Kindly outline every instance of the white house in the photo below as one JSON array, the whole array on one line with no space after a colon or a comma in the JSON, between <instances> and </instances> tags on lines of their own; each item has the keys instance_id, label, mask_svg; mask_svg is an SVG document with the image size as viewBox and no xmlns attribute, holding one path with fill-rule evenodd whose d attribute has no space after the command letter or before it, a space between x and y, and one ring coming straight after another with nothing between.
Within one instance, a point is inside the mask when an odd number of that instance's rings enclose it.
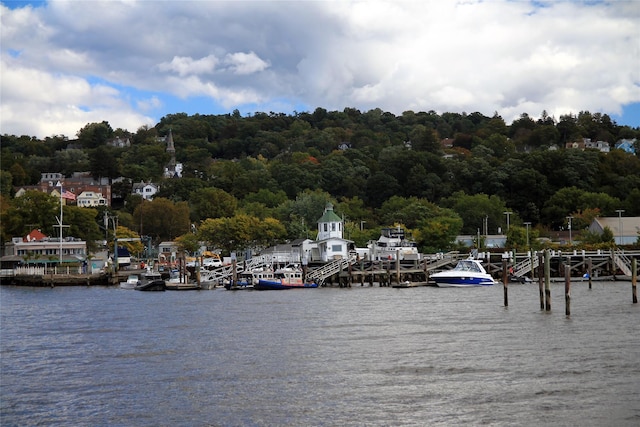
<instances>
[{"instance_id":1,"label":"white house","mask_svg":"<svg viewBox=\"0 0 640 427\"><path fill-rule=\"evenodd\" d=\"M133 183L133 189L132 193L142 196L143 199L148 200L152 200L155 195L159 190L159 186L150 182L146 183L143 180L139 183Z\"/></svg>"},{"instance_id":2,"label":"white house","mask_svg":"<svg viewBox=\"0 0 640 427\"><path fill-rule=\"evenodd\" d=\"M88 190L82 192L76 199L78 207L87 207L104 206L108 206L108 200L102 195L104 194L97 192Z\"/></svg>"}]
</instances>

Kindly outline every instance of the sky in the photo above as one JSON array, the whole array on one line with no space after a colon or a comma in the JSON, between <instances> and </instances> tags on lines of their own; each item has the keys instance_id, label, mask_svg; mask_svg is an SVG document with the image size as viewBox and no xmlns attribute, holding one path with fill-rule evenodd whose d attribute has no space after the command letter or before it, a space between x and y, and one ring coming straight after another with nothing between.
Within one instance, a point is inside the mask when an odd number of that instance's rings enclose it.
<instances>
[{"instance_id":1,"label":"sky","mask_svg":"<svg viewBox=\"0 0 640 427\"><path fill-rule=\"evenodd\" d=\"M536 120L545 111L554 118L583 111L607 114L620 125L640 126L640 1L423 0L419 1L206 1L92 0L0 1L0 134L74 137L87 123L108 121L111 126L135 132L143 125L154 126L166 114L228 114L237 109L244 117L259 112L293 114L323 108L333 112L352 107L364 112L377 108L399 115L406 111L500 114L508 124L525 113Z\"/></svg>"}]
</instances>

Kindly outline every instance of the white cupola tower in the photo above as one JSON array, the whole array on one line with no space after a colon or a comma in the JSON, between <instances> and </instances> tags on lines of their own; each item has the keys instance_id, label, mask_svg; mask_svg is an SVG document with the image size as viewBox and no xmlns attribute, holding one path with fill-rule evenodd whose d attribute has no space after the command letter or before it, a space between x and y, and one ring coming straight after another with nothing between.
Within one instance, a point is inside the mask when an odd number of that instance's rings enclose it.
<instances>
[{"instance_id":1,"label":"white cupola tower","mask_svg":"<svg viewBox=\"0 0 640 427\"><path fill-rule=\"evenodd\" d=\"M327 203L322 217L317 221L318 225L318 233L317 240L320 241L332 238L337 238L342 239L343 235L343 221L333 210L333 206L331 203Z\"/></svg>"}]
</instances>

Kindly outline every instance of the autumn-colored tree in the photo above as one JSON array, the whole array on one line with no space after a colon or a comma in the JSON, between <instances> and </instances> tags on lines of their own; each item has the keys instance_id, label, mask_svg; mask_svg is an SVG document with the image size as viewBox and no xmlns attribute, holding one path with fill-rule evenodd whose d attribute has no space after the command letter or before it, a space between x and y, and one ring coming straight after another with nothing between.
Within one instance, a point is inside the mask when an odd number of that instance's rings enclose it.
<instances>
[{"instance_id":1,"label":"autumn-colored tree","mask_svg":"<svg viewBox=\"0 0 640 427\"><path fill-rule=\"evenodd\" d=\"M141 242L139 234L134 231L122 226L118 226L116 229L116 235L118 239L118 246L127 248L127 249L132 255L142 253L144 250L144 244ZM113 247L114 243L113 241L109 243L110 252L113 252ZM139 239L137 240L123 240L125 239Z\"/></svg>"},{"instance_id":2,"label":"autumn-colored tree","mask_svg":"<svg viewBox=\"0 0 640 427\"><path fill-rule=\"evenodd\" d=\"M222 249L224 253L228 254L234 251L261 246L261 247L268 246L275 244L285 236L286 232L284 225L274 218L267 218L261 221L259 218L243 214L239 214L232 217L220 218L210 218L205 220L200 226L198 233L199 239L206 242L210 245Z\"/></svg>"}]
</instances>

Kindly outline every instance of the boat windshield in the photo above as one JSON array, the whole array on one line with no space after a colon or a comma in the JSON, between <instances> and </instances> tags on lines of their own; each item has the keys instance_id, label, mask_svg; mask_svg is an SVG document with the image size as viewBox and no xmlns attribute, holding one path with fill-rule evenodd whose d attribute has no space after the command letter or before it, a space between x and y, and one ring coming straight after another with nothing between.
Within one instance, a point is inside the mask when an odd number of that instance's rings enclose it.
<instances>
[{"instance_id":1,"label":"boat windshield","mask_svg":"<svg viewBox=\"0 0 640 427\"><path fill-rule=\"evenodd\" d=\"M481 272L481 270L478 265L474 262L472 261L465 260L463 261L459 261L456 267L456 270L465 271Z\"/></svg>"}]
</instances>

